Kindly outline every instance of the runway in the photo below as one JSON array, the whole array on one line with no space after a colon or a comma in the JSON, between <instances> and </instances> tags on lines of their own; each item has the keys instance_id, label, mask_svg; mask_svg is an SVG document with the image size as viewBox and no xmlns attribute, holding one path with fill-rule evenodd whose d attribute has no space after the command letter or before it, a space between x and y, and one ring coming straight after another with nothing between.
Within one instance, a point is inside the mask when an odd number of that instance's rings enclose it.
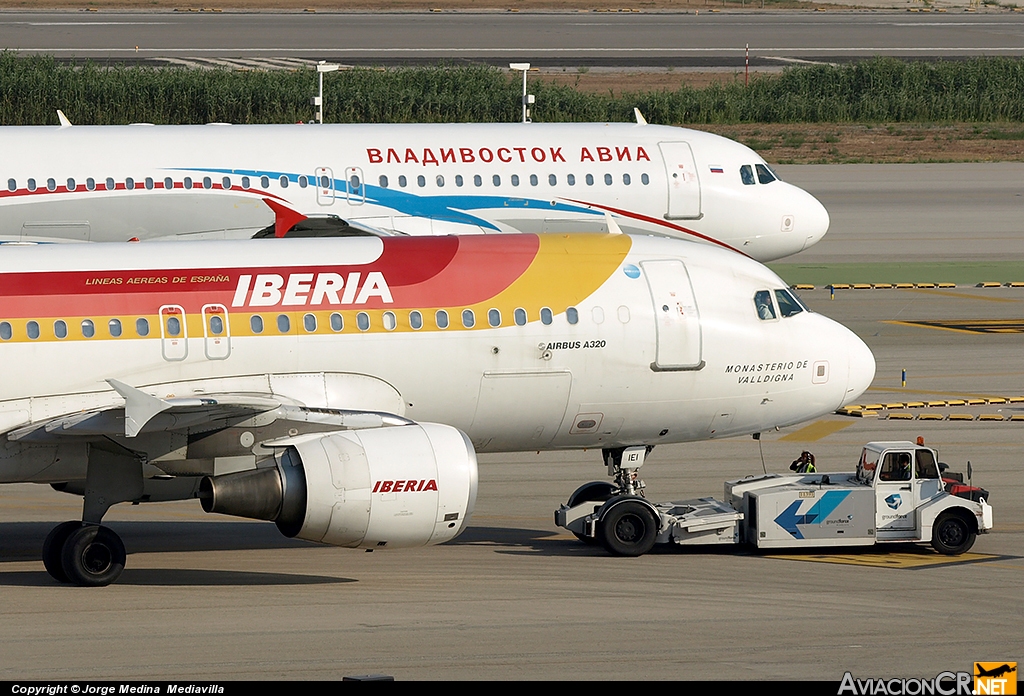
<instances>
[{"instance_id":1,"label":"runway","mask_svg":"<svg viewBox=\"0 0 1024 696\"><path fill-rule=\"evenodd\" d=\"M1000 12L919 15L902 12L778 12L668 13L490 12L324 13L279 12L275 13L75 12L11 12L0 13L0 46L23 53L50 53L62 59L135 61L234 58L275 60L295 58L375 65L432 63L443 60L505 64L526 59L541 67L582 66L743 66L745 45L749 44L753 66L782 65L801 60L837 62L882 55L921 59L1024 55L1024 16Z\"/></svg>"},{"instance_id":2,"label":"runway","mask_svg":"<svg viewBox=\"0 0 1024 696\"><path fill-rule=\"evenodd\" d=\"M1024 658L1024 636L1018 609L1024 585L1024 431L1017 422L900 421L829 416L810 426L765 433L761 443L767 471L784 471L802 448L815 452L820 470L852 471L864 441L925 438L956 471L972 461L975 483L992 491L996 528L979 539L967 561L919 565L936 557L911 546L883 559L864 552L822 559L801 555L764 555L745 550L666 550L635 559L612 558L553 527L552 512L578 484L605 476L597 452L482 456L480 496L469 530L451 544L418 550L366 553L286 541L272 525L205 515L196 501L114 508L107 518L129 548L128 567L117 584L99 590L59 586L46 575L37 553L51 525L80 514L80 500L37 485L0 486L0 576L5 634L0 679L337 679L350 674L385 673L400 679L756 679L839 680L846 670L858 678L933 677L941 671L971 671L972 662ZM977 251L1024 259L1012 240L1012 215L1013 170L1001 165L964 168L783 167L783 175L821 195L833 212L834 227L815 253L884 258L906 251L907 239L886 232L912 234L918 258ZM966 334L888 321L1024 318L1024 290L958 288L949 291L887 290L803 293L811 307L852 327L873 349L879 367L866 399L883 401L1024 394L1021 334ZM722 495L722 481L763 471L758 442L746 438L657 448L643 471L652 500ZM972 220L980 240L941 224L944 210ZM973 413L1023 413L1018 405L975 407ZM935 220L914 224L915 212L937 207ZM870 238L845 239L864 232L859 220L876 219ZM959 181L967 179L977 194L954 198Z\"/></svg>"}]
</instances>

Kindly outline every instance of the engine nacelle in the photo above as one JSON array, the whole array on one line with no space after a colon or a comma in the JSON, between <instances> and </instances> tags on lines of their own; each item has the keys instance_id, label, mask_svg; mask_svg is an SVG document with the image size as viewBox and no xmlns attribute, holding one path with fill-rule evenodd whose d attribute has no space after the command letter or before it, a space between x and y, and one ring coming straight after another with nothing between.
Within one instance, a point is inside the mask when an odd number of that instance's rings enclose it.
<instances>
[{"instance_id":1,"label":"engine nacelle","mask_svg":"<svg viewBox=\"0 0 1024 696\"><path fill-rule=\"evenodd\" d=\"M413 547L446 542L462 532L475 505L478 479L476 453L466 435L454 427L425 423L296 437L282 445L274 466L203 479L199 496L205 511L274 521L284 535L339 546L369 548Z\"/></svg>"}]
</instances>

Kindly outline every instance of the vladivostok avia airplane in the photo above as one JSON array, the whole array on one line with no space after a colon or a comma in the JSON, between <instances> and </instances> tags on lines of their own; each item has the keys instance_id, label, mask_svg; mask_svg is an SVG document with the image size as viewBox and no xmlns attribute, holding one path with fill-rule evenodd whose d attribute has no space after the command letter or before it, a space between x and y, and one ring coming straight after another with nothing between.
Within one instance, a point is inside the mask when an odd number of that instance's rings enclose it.
<instances>
[{"instance_id":1,"label":"vladivostok avia airplane","mask_svg":"<svg viewBox=\"0 0 1024 696\"><path fill-rule=\"evenodd\" d=\"M200 498L205 510L274 521L285 535L329 544L373 549L424 545L448 541L465 528L477 491L476 452L599 448L612 458L626 446L684 442L756 432L825 415L862 394L874 376L874 359L864 343L843 326L808 310L774 273L754 261L713 246L650 236L579 234L303 239L125 244L4 245L0 250L0 356L6 368L0 387L0 482L38 482L84 497L82 520L57 525L45 542L42 559L53 578L83 585L104 585L117 578L125 562L125 546L101 520L113 503Z\"/></svg>"},{"instance_id":2,"label":"vladivostok avia airplane","mask_svg":"<svg viewBox=\"0 0 1024 696\"><path fill-rule=\"evenodd\" d=\"M351 234L369 228L415 235L505 232L592 232L603 227L606 210L626 233L664 235L728 246L762 262L791 255L818 241L826 233L830 218L821 204L805 191L781 181L759 155L739 143L702 131L644 124L602 123L594 124L513 124L105 126L0 127L5 175L0 176L0 239L40 240L50 238L102 241L161 238L239 238L255 236L325 236Z\"/></svg>"}]
</instances>

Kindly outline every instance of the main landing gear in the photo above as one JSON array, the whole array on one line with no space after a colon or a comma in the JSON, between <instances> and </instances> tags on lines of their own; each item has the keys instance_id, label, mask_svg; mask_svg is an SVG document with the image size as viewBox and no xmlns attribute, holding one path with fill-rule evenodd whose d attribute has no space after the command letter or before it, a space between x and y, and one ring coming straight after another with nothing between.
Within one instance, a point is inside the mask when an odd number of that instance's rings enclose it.
<instances>
[{"instance_id":1,"label":"main landing gear","mask_svg":"<svg viewBox=\"0 0 1024 696\"><path fill-rule=\"evenodd\" d=\"M115 581L124 569L127 551L118 535L106 526L69 520L55 527L44 541L42 553L44 566L51 577L60 582L84 586L105 586Z\"/></svg>"},{"instance_id":2,"label":"main landing gear","mask_svg":"<svg viewBox=\"0 0 1024 696\"><path fill-rule=\"evenodd\" d=\"M643 492L645 485L638 472L652 446L636 446L634 447L606 449L602 451L609 475L613 477L613 483L597 481L584 484L571 495L566 508L572 508L584 502L600 503L600 518L593 521L594 529L573 533L580 540L589 544L600 543L610 554L622 556L639 556L653 549L659 531L661 518L654 506L645 499Z\"/></svg>"},{"instance_id":3,"label":"main landing gear","mask_svg":"<svg viewBox=\"0 0 1024 696\"><path fill-rule=\"evenodd\" d=\"M85 586L106 586L117 580L125 567L126 555L125 547L119 536L109 528L100 524L107 510L116 503L139 500L143 491L142 468L141 460L132 453L118 447L103 448L94 445L89 452L87 475L84 488L83 521L71 521L60 524L51 531L44 542L42 550L42 560L49 575L59 582Z\"/></svg>"}]
</instances>

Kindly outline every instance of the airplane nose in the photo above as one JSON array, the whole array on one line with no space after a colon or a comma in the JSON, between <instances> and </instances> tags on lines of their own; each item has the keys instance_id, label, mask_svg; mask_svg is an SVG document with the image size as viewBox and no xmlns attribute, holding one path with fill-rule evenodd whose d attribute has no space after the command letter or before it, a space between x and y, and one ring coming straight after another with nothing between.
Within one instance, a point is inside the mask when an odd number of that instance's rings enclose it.
<instances>
[{"instance_id":1,"label":"airplane nose","mask_svg":"<svg viewBox=\"0 0 1024 696\"><path fill-rule=\"evenodd\" d=\"M830 223L830 218L827 210L815 197L799 188L803 200L799 204L799 211L796 216L797 232L804 237L803 250L809 247L821 240L828 230Z\"/></svg>"},{"instance_id":2,"label":"airplane nose","mask_svg":"<svg viewBox=\"0 0 1024 696\"><path fill-rule=\"evenodd\" d=\"M870 385L874 378L876 366L872 352L862 340L851 332L849 344L849 372L847 390L842 402L841 406L845 406L861 396Z\"/></svg>"}]
</instances>

